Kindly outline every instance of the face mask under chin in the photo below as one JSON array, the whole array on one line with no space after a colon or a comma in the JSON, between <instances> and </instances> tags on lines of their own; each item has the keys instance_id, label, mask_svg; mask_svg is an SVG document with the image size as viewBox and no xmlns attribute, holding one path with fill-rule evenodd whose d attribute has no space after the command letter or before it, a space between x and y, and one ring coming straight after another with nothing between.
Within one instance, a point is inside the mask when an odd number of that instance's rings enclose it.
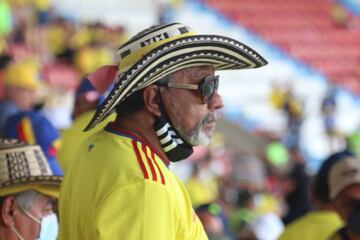
<instances>
[{"instance_id":1,"label":"face mask under chin","mask_svg":"<svg viewBox=\"0 0 360 240\"><path fill-rule=\"evenodd\" d=\"M215 121L219 118L218 113L213 113L208 115L204 118L202 122L198 123L194 130L189 134L184 133L178 123L174 125L168 116L160 96L160 104L161 116L157 120L154 125L155 130L158 137L160 141L162 147L165 153L171 162L176 162L185 159L190 156L193 152L193 146L202 145L206 145L210 144L211 138L207 136L203 129L206 122Z\"/></svg>"},{"instance_id":2,"label":"face mask under chin","mask_svg":"<svg viewBox=\"0 0 360 240\"><path fill-rule=\"evenodd\" d=\"M187 158L193 153L193 149L191 145L187 141L182 138L175 128L171 125L167 119L164 114L155 122L154 126L156 133L159 139L161 145L166 155L171 162L176 162Z\"/></svg>"}]
</instances>

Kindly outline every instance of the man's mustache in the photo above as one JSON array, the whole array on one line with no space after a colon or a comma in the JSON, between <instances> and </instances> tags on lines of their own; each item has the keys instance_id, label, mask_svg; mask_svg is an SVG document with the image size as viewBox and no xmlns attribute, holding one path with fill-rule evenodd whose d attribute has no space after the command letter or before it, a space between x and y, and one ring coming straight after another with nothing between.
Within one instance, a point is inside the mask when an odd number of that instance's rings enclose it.
<instances>
[{"instance_id":1,"label":"man's mustache","mask_svg":"<svg viewBox=\"0 0 360 240\"><path fill-rule=\"evenodd\" d=\"M208 123L215 122L220 119L220 113L218 112L212 112L208 114L207 114L203 120L202 123L204 124Z\"/></svg>"}]
</instances>

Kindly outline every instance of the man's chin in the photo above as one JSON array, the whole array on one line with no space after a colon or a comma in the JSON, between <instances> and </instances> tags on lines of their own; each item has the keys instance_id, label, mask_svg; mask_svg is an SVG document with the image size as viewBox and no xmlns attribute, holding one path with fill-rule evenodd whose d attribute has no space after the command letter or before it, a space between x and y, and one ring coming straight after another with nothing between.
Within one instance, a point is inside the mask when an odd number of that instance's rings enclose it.
<instances>
[{"instance_id":1,"label":"man's chin","mask_svg":"<svg viewBox=\"0 0 360 240\"><path fill-rule=\"evenodd\" d=\"M206 146L210 144L211 143L213 134L212 133L210 134L203 133L203 135L202 133L200 137L199 135L198 142L199 144L196 145L204 145Z\"/></svg>"},{"instance_id":2,"label":"man's chin","mask_svg":"<svg viewBox=\"0 0 360 240\"><path fill-rule=\"evenodd\" d=\"M210 138L206 135L205 134L201 134L200 136L189 138L191 139L187 139L187 142L193 146L205 145L206 146L210 144L211 142L211 136Z\"/></svg>"},{"instance_id":3,"label":"man's chin","mask_svg":"<svg viewBox=\"0 0 360 240\"><path fill-rule=\"evenodd\" d=\"M191 135L185 135L181 134L181 131L178 130L184 139L192 146L205 145L205 146L210 144L213 136L214 134L214 127L208 128L204 127L203 126L202 131L197 131L194 135L194 133Z\"/></svg>"},{"instance_id":4,"label":"man's chin","mask_svg":"<svg viewBox=\"0 0 360 240\"><path fill-rule=\"evenodd\" d=\"M204 129L203 134L207 139L208 137L209 141L211 141L215 133L215 127L214 127L210 129Z\"/></svg>"}]
</instances>

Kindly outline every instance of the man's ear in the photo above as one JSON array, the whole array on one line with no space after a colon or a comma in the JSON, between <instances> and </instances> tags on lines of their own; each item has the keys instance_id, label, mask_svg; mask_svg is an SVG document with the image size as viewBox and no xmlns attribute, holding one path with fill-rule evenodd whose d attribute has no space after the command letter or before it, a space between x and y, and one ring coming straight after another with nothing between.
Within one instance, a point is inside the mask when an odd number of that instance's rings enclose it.
<instances>
[{"instance_id":1,"label":"man's ear","mask_svg":"<svg viewBox=\"0 0 360 240\"><path fill-rule=\"evenodd\" d=\"M159 87L155 85L151 85L143 89L143 96L146 110L150 112L152 114L157 117L160 117L161 115L160 106L159 91Z\"/></svg>"},{"instance_id":2,"label":"man's ear","mask_svg":"<svg viewBox=\"0 0 360 240\"><path fill-rule=\"evenodd\" d=\"M14 223L14 214L16 206L16 202L14 197L12 196L7 196L3 202L1 210L1 222L6 226L12 226Z\"/></svg>"}]
</instances>

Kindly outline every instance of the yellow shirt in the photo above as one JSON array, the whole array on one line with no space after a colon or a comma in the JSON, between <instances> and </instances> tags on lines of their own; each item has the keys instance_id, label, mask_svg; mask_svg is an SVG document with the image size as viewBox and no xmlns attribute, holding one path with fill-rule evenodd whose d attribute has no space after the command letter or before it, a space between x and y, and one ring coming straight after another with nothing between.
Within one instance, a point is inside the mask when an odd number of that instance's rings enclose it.
<instances>
[{"instance_id":1,"label":"yellow shirt","mask_svg":"<svg viewBox=\"0 0 360 240\"><path fill-rule=\"evenodd\" d=\"M190 199L181 181L168 169L166 164L146 142L109 124L105 129L91 136L86 142L86 148L82 149L82 153L78 160L72 163L64 180L60 196L60 227L59 240L65 240L152 240L202 240L207 238L202 226L192 208Z\"/></svg>"},{"instance_id":2,"label":"yellow shirt","mask_svg":"<svg viewBox=\"0 0 360 240\"><path fill-rule=\"evenodd\" d=\"M112 115L94 128L86 132L82 132L94 114L95 110L84 113L77 117L73 122L72 126L67 129L62 131L61 134L62 144L57 154L58 160L65 174L66 173L70 163L74 161L79 157L78 152L80 147L85 141L88 138L93 134L100 130L104 128L109 121L113 121L115 118L115 114Z\"/></svg>"},{"instance_id":3,"label":"yellow shirt","mask_svg":"<svg viewBox=\"0 0 360 240\"><path fill-rule=\"evenodd\" d=\"M34 3L35 6L37 10L42 11L48 11L51 7L51 2L48 0L35 0Z\"/></svg>"},{"instance_id":4,"label":"yellow shirt","mask_svg":"<svg viewBox=\"0 0 360 240\"><path fill-rule=\"evenodd\" d=\"M50 25L48 31L48 39L47 43L50 50L52 54L58 54L63 53L66 49L66 39L67 35L66 31L63 26L57 25Z\"/></svg>"},{"instance_id":5,"label":"yellow shirt","mask_svg":"<svg viewBox=\"0 0 360 240\"><path fill-rule=\"evenodd\" d=\"M288 225L285 230L280 237L279 240L299 240L297 239L306 240L327 240L337 229L341 228L343 224L342 221L336 212L332 211L314 211L307 214L303 217Z\"/></svg>"},{"instance_id":6,"label":"yellow shirt","mask_svg":"<svg viewBox=\"0 0 360 240\"><path fill-rule=\"evenodd\" d=\"M208 179L207 181L202 181L199 179L195 177L191 177L186 183L185 185L186 187L192 202L195 208L203 204L214 202L217 199L218 195L218 186L217 182L215 178Z\"/></svg>"},{"instance_id":7,"label":"yellow shirt","mask_svg":"<svg viewBox=\"0 0 360 240\"><path fill-rule=\"evenodd\" d=\"M78 50L74 58L75 65L82 75L86 75L91 73L92 72L93 72L98 68L102 66L107 64L111 64L113 61L112 57L113 57L111 52L107 48L101 47L95 48L88 46L87 46Z\"/></svg>"}]
</instances>

